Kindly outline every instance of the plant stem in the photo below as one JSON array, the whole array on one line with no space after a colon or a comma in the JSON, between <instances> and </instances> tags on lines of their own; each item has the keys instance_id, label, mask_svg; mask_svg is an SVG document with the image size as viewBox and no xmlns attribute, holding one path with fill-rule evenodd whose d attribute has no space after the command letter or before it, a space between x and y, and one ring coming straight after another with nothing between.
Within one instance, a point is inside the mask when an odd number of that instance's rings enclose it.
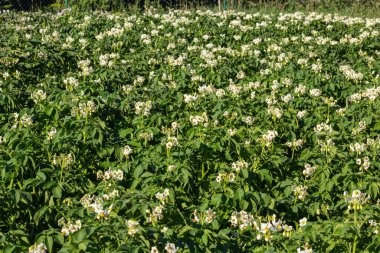
<instances>
[{"instance_id":1,"label":"plant stem","mask_svg":"<svg viewBox=\"0 0 380 253\"><path fill-rule=\"evenodd\" d=\"M61 166L60 177L60 182L62 182L63 176L63 166Z\"/></svg>"},{"instance_id":2,"label":"plant stem","mask_svg":"<svg viewBox=\"0 0 380 253\"><path fill-rule=\"evenodd\" d=\"M328 104L327 113L327 121L329 121L330 113L330 107Z\"/></svg>"},{"instance_id":3,"label":"plant stem","mask_svg":"<svg viewBox=\"0 0 380 253\"><path fill-rule=\"evenodd\" d=\"M353 244L352 253L355 253L356 252L357 242L357 235L355 235ZM354 212L354 226L357 226L357 212L355 207Z\"/></svg>"}]
</instances>

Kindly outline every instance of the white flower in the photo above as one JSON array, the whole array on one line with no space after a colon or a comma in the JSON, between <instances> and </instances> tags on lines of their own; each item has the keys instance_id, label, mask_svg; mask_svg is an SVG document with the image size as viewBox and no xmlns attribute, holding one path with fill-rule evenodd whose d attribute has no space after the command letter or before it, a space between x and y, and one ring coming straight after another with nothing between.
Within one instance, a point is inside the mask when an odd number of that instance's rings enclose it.
<instances>
[{"instance_id":1,"label":"white flower","mask_svg":"<svg viewBox=\"0 0 380 253\"><path fill-rule=\"evenodd\" d=\"M126 145L127 146L123 147L122 152L123 155L127 157L133 152L132 148L130 146Z\"/></svg>"},{"instance_id":2,"label":"white flower","mask_svg":"<svg viewBox=\"0 0 380 253\"><path fill-rule=\"evenodd\" d=\"M307 223L307 218L303 218L299 220L299 225L300 227L304 227Z\"/></svg>"},{"instance_id":3,"label":"white flower","mask_svg":"<svg viewBox=\"0 0 380 253\"><path fill-rule=\"evenodd\" d=\"M157 192L155 195L155 196L161 203L162 204L164 205L166 201L167 203L169 195L169 190L170 189L166 188L163 193Z\"/></svg>"},{"instance_id":4,"label":"white flower","mask_svg":"<svg viewBox=\"0 0 380 253\"><path fill-rule=\"evenodd\" d=\"M275 137L279 135L278 134L277 131L273 130L268 130L264 135L263 133L262 137L257 139L258 142L262 142L267 147L269 147L272 143Z\"/></svg>"},{"instance_id":5,"label":"white flower","mask_svg":"<svg viewBox=\"0 0 380 253\"><path fill-rule=\"evenodd\" d=\"M52 140L57 132L56 128L54 127L52 127L50 131L48 133L48 140Z\"/></svg>"},{"instance_id":6,"label":"white flower","mask_svg":"<svg viewBox=\"0 0 380 253\"><path fill-rule=\"evenodd\" d=\"M230 173L228 176L228 181L230 182L234 182L236 177L234 173Z\"/></svg>"},{"instance_id":7,"label":"white flower","mask_svg":"<svg viewBox=\"0 0 380 253\"><path fill-rule=\"evenodd\" d=\"M218 183L222 183L221 182L223 179L224 174L223 176L223 174L219 174L216 178L216 182Z\"/></svg>"},{"instance_id":8,"label":"white flower","mask_svg":"<svg viewBox=\"0 0 380 253\"><path fill-rule=\"evenodd\" d=\"M297 186L293 186L293 192L296 197L300 200L302 201L305 200L306 196L308 195L307 191L308 187L306 186L301 185Z\"/></svg>"},{"instance_id":9,"label":"white flower","mask_svg":"<svg viewBox=\"0 0 380 253\"><path fill-rule=\"evenodd\" d=\"M228 129L227 132L229 136L234 136L236 134L237 130L238 129Z\"/></svg>"},{"instance_id":10,"label":"white flower","mask_svg":"<svg viewBox=\"0 0 380 253\"><path fill-rule=\"evenodd\" d=\"M345 201L349 203L348 210L354 209L355 210L361 210L364 204L368 203L370 199L370 195L363 193L359 190L353 190L353 191L350 197L348 193L346 190L343 194L345 198Z\"/></svg>"},{"instance_id":11,"label":"white flower","mask_svg":"<svg viewBox=\"0 0 380 253\"><path fill-rule=\"evenodd\" d=\"M165 247L165 250L169 253L175 253L179 250L178 249L175 245L176 244L171 243L167 243Z\"/></svg>"},{"instance_id":12,"label":"white flower","mask_svg":"<svg viewBox=\"0 0 380 253\"><path fill-rule=\"evenodd\" d=\"M246 161L242 160L238 160L238 161L232 163L231 168L232 166L232 169L238 172L240 172L241 169L247 169L249 165Z\"/></svg>"},{"instance_id":13,"label":"white flower","mask_svg":"<svg viewBox=\"0 0 380 253\"><path fill-rule=\"evenodd\" d=\"M138 233L140 229L138 228L139 224L139 222L132 220L128 220L127 219L126 224L128 228L128 234L132 236L133 236L137 233Z\"/></svg>"},{"instance_id":14,"label":"white flower","mask_svg":"<svg viewBox=\"0 0 380 253\"><path fill-rule=\"evenodd\" d=\"M283 102L287 103L294 99L293 95L289 94L288 94L284 96L283 95L282 100Z\"/></svg>"},{"instance_id":15,"label":"white flower","mask_svg":"<svg viewBox=\"0 0 380 253\"><path fill-rule=\"evenodd\" d=\"M153 246L151 249L150 253L159 253L159 252L156 246Z\"/></svg>"},{"instance_id":16,"label":"white flower","mask_svg":"<svg viewBox=\"0 0 380 253\"><path fill-rule=\"evenodd\" d=\"M31 95L31 97L36 104L46 99L46 93L42 90L37 90L39 91L34 91Z\"/></svg>"},{"instance_id":17,"label":"white flower","mask_svg":"<svg viewBox=\"0 0 380 253\"><path fill-rule=\"evenodd\" d=\"M70 232L70 231L67 227L63 227L61 230L61 234L65 236L68 236Z\"/></svg>"},{"instance_id":18,"label":"white flower","mask_svg":"<svg viewBox=\"0 0 380 253\"><path fill-rule=\"evenodd\" d=\"M321 90L319 89L314 89L310 90L310 95L313 97L317 97L321 95Z\"/></svg>"},{"instance_id":19,"label":"white flower","mask_svg":"<svg viewBox=\"0 0 380 253\"><path fill-rule=\"evenodd\" d=\"M317 169L317 166L312 166L309 164L305 164L304 168L305 166L305 169L303 171L303 175L306 177L310 177L314 174Z\"/></svg>"},{"instance_id":20,"label":"white flower","mask_svg":"<svg viewBox=\"0 0 380 253\"><path fill-rule=\"evenodd\" d=\"M41 244L36 245L38 244L35 244L29 247L29 253L45 253L47 250L47 248L45 244L43 243L39 243Z\"/></svg>"},{"instance_id":21,"label":"white flower","mask_svg":"<svg viewBox=\"0 0 380 253\"><path fill-rule=\"evenodd\" d=\"M139 115L140 114L144 115L145 116L149 115L150 113L150 111L152 107L152 102L150 101L146 101L148 102L137 102L135 105L135 113Z\"/></svg>"}]
</instances>

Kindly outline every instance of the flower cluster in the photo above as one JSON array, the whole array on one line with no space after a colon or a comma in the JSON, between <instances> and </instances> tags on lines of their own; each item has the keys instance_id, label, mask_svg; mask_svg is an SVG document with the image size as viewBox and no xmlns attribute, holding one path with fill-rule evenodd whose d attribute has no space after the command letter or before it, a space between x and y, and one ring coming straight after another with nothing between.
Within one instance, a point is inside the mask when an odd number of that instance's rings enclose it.
<instances>
[{"instance_id":1,"label":"flower cluster","mask_svg":"<svg viewBox=\"0 0 380 253\"><path fill-rule=\"evenodd\" d=\"M267 147L271 146L273 141L276 136L278 136L278 135L277 131L273 130L268 130L264 135L263 133L262 137L257 139L257 141L262 143Z\"/></svg>"},{"instance_id":2,"label":"flower cluster","mask_svg":"<svg viewBox=\"0 0 380 253\"><path fill-rule=\"evenodd\" d=\"M358 156L359 155L364 151L367 149L367 145L364 143L351 143L349 146L349 148L351 152L355 152Z\"/></svg>"},{"instance_id":3,"label":"flower cluster","mask_svg":"<svg viewBox=\"0 0 380 253\"><path fill-rule=\"evenodd\" d=\"M380 223L373 220L369 220L368 222L370 227L373 228L372 233L376 235L380 232L379 231Z\"/></svg>"},{"instance_id":4,"label":"flower cluster","mask_svg":"<svg viewBox=\"0 0 380 253\"><path fill-rule=\"evenodd\" d=\"M291 142L287 142L285 143L289 148L296 149L302 147L303 143L304 145L304 140L300 139L296 139L298 140L295 140Z\"/></svg>"},{"instance_id":5,"label":"flower cluster","mask_svg":"<svg viewBox=\"0 0 380 253\"><path fill-rule=\"evenodd\" d=\"M360 121L357 128L353 128L352 130L352 134L354 135L358 135L358 134L366 129L367 125L365 121Z\"/></svg>"},{"instance_id":6,"label":"flower cluster","mask_svg":"<svg viewBox=\"0 0 380 253\"><path fill-rule=\"evenodd\" d=\"M249 165L247 162L241 159L242 160L239 160L235 162L233 162L231 166L233 170L237 172L238 173L243 169L247 169Z\"/></svg>"},{"instance_id":7,"label":"flower cluster","mask_svg":"<svg viewBox=\"0 0 380 253\"><path fill-rule=\"evenodd\" d=\"M163 193L157 192L155 195L156 199L159 200L162 205L166 205L164 204L168 201L169 197L169 189L166 188Z\"/></svg>"},{"instance_id":8,"label":"flower cluster","mask_svg":"<svg viewBox=\"0 0 380 253\"><path fill-rule=\"evenodd\" d=\"M139 222L134 220L128 220L127 219L126 224L128 228L128 234L132 236L133 236L140 231L139 226Z\"/></svg>"},{"instance_id":9,"label":"flower cluster","mask_svg":"<svg viewBox=\"0 0 380 253\"><path fill-rule=\"evenodd\" d=\"M70 233L74 233L80 229L81 229L82 225L81 220L76 220L75 223L72 223L71 220L68 220L66 223L65 220L62 216L61 220L60 218L57 225L62 226L61 233L62 234L65 236L69 236Z\"/></svg>"},{"instance_id":10,"label":"flower cluster","mask_svg":"<svg viewBox=\"0 0 380 253\"><path fill-rule=\"evenodd\" d=\"M124 174L125 173L121 170L110 170L112 169L108 170L103 173L102 171L98 171L97 174L97 179L100 179L106 181L110 180L119 181L123 180Z\"/></svg>"},{"instance_id":11,"label":"flower cluster","mask_svg":"<svg viewBox=\"0 0 380 253\"><path fill-rule=\"evenodd\" d=\"M222 181L226 182L230 182L230 183L235 181L236 175L233 173L219 173L217 177L216 178L216 182L221 183Z\"/></svg>"},{"instance_id":12,"label":"flower cluster","mask_svg":"<svg viewBox=\"0 0 380 253\"><path fill-rule=\"evenodd\" d=\"M298 119L302 119L306 114L307 113L304 109L303 111L298 111L296 116L297 116Z\"/></svg>"},{"instance_id":13,"label":"flower cluster","mask_svg":"<svg viewBox=\"0 0 380 253\"><path fill-rule=\"evenodd\" d=\"M209 209L205 211L200 213L195 209L192 214L192 221L196 223L200 223L202 224L205 222L209 224L216 218L216 214L210 207Z\"/></svg>"},{"instance_id":14,"label":"flower cluster","mask_svg":"<svg viewBox=\"0 0 380 253\"><path fill-rule=\"evenodd\" d=\"M165 247L165 250L169 253L175 253L177 252L179 248L174 245L176 244L172 243L167 243Z\"/></svg>"},{"instance_id":15,"label":"flower cluster","mask_svg":"<svg viewBox=\"0 0 380 253\"><path fill-rule=\"evenodd\" d=\"M368 156L365 156L363 159L359 158L356 159L356 163L359 167L360 165L360 171L367 171L371 164L371 163Z\"/></svg>"},{"instance_id":16,"label":"flower cluster","mask_svg":"<svg viewBox=\"0 0 380 253\"><path fill-rule=\"evenodd\" d=\"M274 107L269 107L267 111L269 115L270 115L276 119L278 119L282 117L283 113L282 109Z\"/></svg>"},{"instance_id":17,"label":"flower cluster","mask_svg":"<svg viewBox=\"0 0 380 253\"><path fill-rule=\"evenodd\" d=\"M79 83L79 80L73 77L69 77L65 79L64 79L63 83L65 84L66 90L71 91L73 91L74 88L78 87Z\"/></svg>"},{"instance_id":18,"label":"flower cluster","mask_svg":"<svg viewBox=\"0 0 380 253\"><path fill-rule=\"evenodd\" d=\"M43 243L38 243L40 244L35 244L29 247L29 253L45 253L47 252L47 248L45 244Z\"/></svg>"},{"instance_id":19,"label":"flower cluster","mask_svg":"<svg viewBox=\"0 0 380 253\"><path fill-rule=\"evenodd\" d=\"M306 197L309 194L307 193L308 187L303 185L298 185L300 186L293 186L293 190L292 188L293 193L299 200L304 201Z\"/></svg>"},{"instance_id":20,"label":"flower cluster","mask_svg":"<svg viewBox=\"0 0 380 253\"><path fill-rule=\"evenodd\" d=\"M54 127L52 127L50 131L49 130L47 138L49 141L53 139L57 132L57 129Z\"/></svg>"},{"instance_id":21,"label":"flower cluster","mask_svg":"<svg viewBox=\"0 0 380 253\"><path fill-rule=\"evenodd\" d=\"M203 115L190 116L190 119L189 119L192 124L195 125L195 126L200 124L203 123L206 128L208 124L208 118L206 113L201 114Z\"/></svg>"},{"instance_id":22,"label":"flower cluster","mask_svg":"<svg viewBox=\"0 0 380 253\"><path fill-rule=\"evenodd\" d=\"M315 132L320 134L322 133L330 135L333 131L332 126L328 124L324 123L320 123L319 125L318 123L314 129Z\"/></svg>"},{"instance_id":23,"label":"flower cluster","mask_svg":"<svg viewBox=\"0 0 380 253\"><path fill-rule=\"evenodd\" d=\"M141 115L148 116L152 107L152 103L151 101L148 101L144 102L137 102L135 105L135 113L139 115Z\"/></svg>"},{"instance_id":24,"label":"flower cluster","mask_svg":"<svg viewBox=\"0 0 380 253\"><path fill-rule=\"evenodd\" d=\"M350 80L358 81L363 79L363 74L358 72L356 72L349 66L347 65L343 65L339 67L339 69L349 81Z\"/></svg>"},{"instance_id":25,"label":"flower cluster","mask_svg":"<svg viewBox=\"0 0 380 253\"><path fill-rule=\"evenodd\" d=\"M282 221L278 219L277 221L276 219L276 215L272 215L271 217L268 217L267 222L265 222L261 221L260 226L259 232L260 232L256 237L258 240L262 238L263 236L265 241L268 241L274 237L272 236L276 233L283 231L284 224L282 224ZM291 232L292 228L291 226L287 226L287 232ZM289 234L285 234L286 236Z\"/></svg>"},{"instance_id":26,"label":"flower cluster","mask_svg":"<svg viewBox=\"0 0 380 253\"><path fill-rule=\"evenodd\" d=\"M231 214L230 221L232 226L237 227L242 231L246 230L249 227L253 227L254 229L258 229L258 227L257 223L254 219L253 215L249 214L245 211L241 211L239 212L235 211Z\"/></svg>"},{"instance_id":27,"label":"flower cluster","mask_svg":"<svg viewBox=\"0 0 380 253\"><path fill-rule=\"evenodd\" d=\"M248 125L252 125L254 122L255 120L256 119L251 116L246 116L248 117L245 117L241 120Z\"/></svg>"},{"instance_id":28,"label":"flower cluster","mask_svg":"<svg viewBox=\"0 0 380 253\"><path fill-rule=\"evenodd\" d=\"M337 102L337 100L332 97L323 97L322 99L324 103L330 107L334 106Z\"/></svg>"},{"instance_id":29,"label":"flower cluster","mask_svg":"<svg viewBox=\"0 0 380 253\"><path fill-rule=\"evenodd\" d=\"M313 175L317 169L317 166L311 166L311 165L307 163L307 164L304 165L305 170L304 168L303 173L303 174L306 178L309 177L313 176Z\"/></svg>"},{"instance_id":30,"label":"flower cluster","mask_svg":"<svg viewBox=\"0 0 380 253\"><path fill-rule=\"evenodd\" d=\"M147 142L153 139L154 136L152 132L144 132L140 133L138 137L146 142Z\"/></svg>"},{"instance_id":31,"label":"flower cluster","mask_svg":"<svg viewBox=\"0 0 380 253\"><path fill-rule=\"evenodd\" d=\"M38 91L34 91L31 95L31 97L36 104L37 104L46 99L46 93L42 90L36 90Z\"/></svg>"},{"instance_id":32,"label":"flower cluster","mask_svg":"<svg viewBox=\"0 0 380 253\"><path fill-rule=\"evenodd\" d=\"M319 89L311 89L310 92L310 96L315 97L319 97L321 94L321 90Z\"/></svg>"},{"instance_id":33,"label":"flower cluster","mask_svg":"<svg viewBox=\"0 0 380 253\"><path fill-rule=\"evenodd\" d=\"M320 140L318 140L318 144L320 145L320 150L323 152L327 153L331 153L333 150L333 146L334 148L335 144L331 138L329 138L324 141Z\"/></svg>"},{"instance_id":34,"label":"flower cluster","mask_svg":"<svg viewBox=\"0 0 380 253\"><path fill-rule=\"evenodd\" d=\"M83 206L84 207L88 209L95 213L96 216L95 216L97 220L102 219L108 220L107 219L113 208L112 204L107 208L104 207L104 199L87 194L82 197L80 201Z\"/></svg>"},{"instance_id":35,"label":"flower cluster","mask_svg":"<svg viewBox=\"0 0 380 253\"><path fill-rule=\"evenodd\" d=\"M120 58L120 55L116 53L112 53L110 54L100 55L99 58L99 63L101 66L105 66L110 68L114 66L115 62L115 60Z\"/></svg>"},{"instance_id":36,"label":"flower cluster","mask_svg":"<svg viewBox=\"0 0 380 253\"><path fill-rule=\"evenodd\" d=\"M123 147L121 152L123 156L128 158L130 154L131 155L133 153L133 149L128 145L127 145Z\"/></svg>"},{"instance_id":37,"label":"flower cluster","mask_svg":"<svg viewBox=\"0 0 380 253\"><path fill-rule=\"evenodd\" d=\"M171 149L171 148L176 146L178 145L178 141L176 137L172 136L168 136L167 138L166 147L167 149Z\"/></svg>"},{"instance_id":38,"label":"flower cluster","mask_svg":"<svg viewBox=\"0 0 380 253\"><path fill-rule=\"evenodd\" d=\"M67 168L73 164L74 162L74 158L72 154L70 153L68 154L61 154L57 156L56 154L54 155L52 163L55 165L59 166L61 168Z\"/></svg>"},{"instance_id":39,"label":"flower cluster","mask_svg":"<svg viewBox=\"0 0 380 253\"><path fill-rule=\"evenodd\" d=\"M269 216L265 218L261 217L256 218L255 220L254 216L244 211L236 212L236 211L231 214L230 222L233 227L239 227L239 230L243 232L250 228L256 231L256 239L259 240L264 239L266 242L273 238L275 234L282 233L284 237L289 237L293 231L293 227L289 225L283 223L280 219L276 220L276 215Z\"/></svg>"},{"instance_id":40,"label":"flower cluster","mask_svg":"<svg viewBox=\"0 0 380 253\"><path fill-rule=\"evenodd\" d=\"M360 210L362 209L364 204L368 203L370 199L370 197L368 194L364 193L363 193L359 190L354 190L350 196L346 190L343 194L344 198L345 196L345 200L348 204L349 202L348 209L349 210Z\"/></svg>"},{"instance_id":41,"label":"flower cluster","mask_svg":"<svg viewBox=\"0 0 380 253\"><path fill-rule=\"evenodd\" d=\"M20 117L21 116L17 113L15 113L13 114L14 118L14 126L13 124L12 128L15 129L19 127L27 126L31 126L33 122L32 118L26 113L25 113Z\"/></svg>"},{"instance_id":42,"label":"flower cluster","mask_svg":"<svg viewBox=\"0 0 380 253\"><path fill-rule=\"evenodd\" d=\"M81 70L80 75L83 76L88 76L93 72L93 68L90 66L91 62L89 59L85 59L87 60L80 60L78 63L78 68Z\"/></svg>"},{"instance_id":43,"label":"flower cluster","mask_svg":"<svg viewBox=\"0 0 380 253\"><path fill-rule=\"evenodd\" d=\"M164 206L160 204L154 208L152 212L148 209L146 211L146 221L147 223L151 223L155 224L160 220L163 218L163 212Z\"/></svg>"},{"instance_id":44,"label":"flower cluster","mask_svg":"<svg viewBox=\"0 0 380 253\"><path fill-rule=\"evenodd\" d=\"M299 248L297 248L297 253L312 253L314 252L312 248L307 244L306 243L303 247L303 249Z\"/></svg>"},{"instance_id":45,"label":"flower cluster","mask_svg":"<svg viewBox=\"0 0 380 253\"><path fill-rule=\"evenodd\" d=\"M96 111L96 106L94 102L92 101L88 101L85 103L79 103L79 106L74 106L71 110L71 115L74 117L78 116L81 117L86 118Z\"/></svg>"},{"instance_id":46,"label":"flower cluster","mask_svg":"<svg viewBox=\"0 0 380 253\"><path fill-rule=\"evenodd\" d=\"M193 105L194 103L198 98L198 96L196 95L184 94L184 101L186 104Z\"/></svg>"}]
</instances>

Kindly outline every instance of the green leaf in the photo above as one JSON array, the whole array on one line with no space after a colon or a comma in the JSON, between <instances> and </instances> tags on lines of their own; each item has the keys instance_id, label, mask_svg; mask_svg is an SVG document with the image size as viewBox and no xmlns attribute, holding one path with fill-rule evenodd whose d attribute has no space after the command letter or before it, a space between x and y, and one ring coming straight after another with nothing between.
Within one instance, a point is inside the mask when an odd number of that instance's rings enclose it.
<instances>
[{"instance_id":1,"label":"green leaf","mask_svg":"<svg viewBox=\"0 0 380 253\"><path fill-rule=\"evenodd\" d=\"M244 195L244 190L243 190L240 188L238 188L235 193L236 196L239 201L241 201L243 199Z\"/></svg>"},{"instance_id":2,"label":"green leaf","mask_svg":"<svg viewBox=\"0 0 380 253\"><path fill-rule=\"evenodd\" d=\"M74 235L74 237L77 243L81 243L85 237L86 235L86 231L85 229L81 229L77 231Z\"/></svg>"},{"instance_id":3,"label":"green leaf","mask_svg":"<svg viewBox=\"0 0 380 253\"><path fill-rule=\"evenodd\" d=\"M21 195L19 190L15 190L13 195L14 197L15 203L18 204L20 200L21 196Z\"/></svg>"},{"instance_id":4,"label":"green leaf","mask_svg":"<svg viewBox=\"0 0 380 253\"><path fill-rule=\"evenodd\" d=\"M53 238L51 236L47 236L46 239L46 245L48 252L52 252L53 248Z\"/></svg>"},{"instance_id":5,"label":"green leaf","mask_svg":"<svg viewBox=\"0 0 380 253\"><path fill-rule=\"evenodd\" d=\"M14 252L14 251L16 248L16 246L6 246L4 252L6 253L10 253Z\"/></svg>"},{"instance_id":6,"label":"green leaf","mask_svg":"<svg viewBox=\"0 0 380 253\"><path fill-rule=\"evenodd\" d=\"M205 232L204 232L201 238L203 243L205 244L203 245L208 245L208 234Z\"/></svg>"},{"instance_id":7,"label":"green leaf","mask_svg":"<svg viewBox=\"0 0 380 253\"><path fill-rule=\"evenodd\" d=\"M83 242L79 244L78 247L80 250L86 251L87 247L88 242L87 244L87 242Z\"/></svg>"},{"instance_id":8,"label":"green leaf","mask_svg":"<svg viewBox=\"0 0 380 253\"><path fill-rule=\"evenodd\" d=\"M121 138L125 138L127 135L132 133L133 131L133 129L131 128L126 128L128 129L123 129L119 131L119 135Z\"/></svg>"},{"instance_id":9,"label":"green leaf","mask_svg":"<svg viewBox=\"0 0 380 253\"><path fill-rule=\"evenodd\" d=\"M144 169L142 165L138 165L135 169L133 174L134 178L137 178L135 179L139 178L139 176L143 173Z\"/></svg>"},{"instance_id":10,"label":"green leaf","mask_svg":"<svg viewBox=\"0 0 380 253\"><path fill-rule=\"evenodd\" d=\"M62 197L62 189L60 185L55 186L52 190L53 195L55 198L59 198L58 199Z\"/></svg>"},{"instance_id":11,"label":"green leaf","mask_svg":"<svg viewBox=\"0 0 380 253\"><path fill-rule=\"evenodd\" d=\"M214 194L211 198L211 204L216 207L216 208L220 206L222 200L222 196L224 196L220 193L216 194Z\"/></svg>"},{"instance_id":12,"label":"green leaf","mask_svg":"<svg viewBox=\"0 0 380 253\"><path fill-rule=\"evenodd\" d=\"M39 222L41 218L45 213L47 211L49 207L48 206L44 206L38 210L34 215L34 217L33 217L36 224L39 224Z\"/></svg>"},{"instance_id":13,"label":"green leaf","mask_svg":"<svg viewBox=\"0 0 380 253\"><path fill-rule=\"evenodd\" d=\"M60 233L56 234L54 236L55 241L59 243L57 244L63 245L64 243L64 236Z\"/></svg>"},{"instance_id":14,"label":"green leaf","mask_svg":"<svg viewBox=\"0 0 380 253\"><path fill-rule=\"evenodd\" d=\"M248 170L244 169L242 170L241 170L243 178L246 178L244 179L248 178Z\"/></svg>"},{"instance_id":15,"label":"green leaf","mask_svg":"<svg viewBox=\"0 0 380 253\"><path fill-rule=\"evenodd\" d=\"M376 198L379 192L379 190L378 183L374 182L372 182L369 187L369 192L371 196L371 198Z\"/></svg>"},{"instance_id":16,"label":"green leaf","mask_svg":"<svg viewBox=\"0 0 380 253\"><path fill-rule=\"evenodd\" d=\"M44 181L46 180L46 176L45 173L41 172L43 171L38 171L36 175L38 177Z\"/></svg>"},{"instance_id":17,"label":"green leaf","mask_svg":"<svg viewBox=\"0 0 380 253\"><path fill-rule=\"evenodd\" d=\"M184 225L180 231L179 230L178 236L181 236L190 230L194 229L193 228L187 225L185 225L185 227Z\"/></svg>"}]
</instances>

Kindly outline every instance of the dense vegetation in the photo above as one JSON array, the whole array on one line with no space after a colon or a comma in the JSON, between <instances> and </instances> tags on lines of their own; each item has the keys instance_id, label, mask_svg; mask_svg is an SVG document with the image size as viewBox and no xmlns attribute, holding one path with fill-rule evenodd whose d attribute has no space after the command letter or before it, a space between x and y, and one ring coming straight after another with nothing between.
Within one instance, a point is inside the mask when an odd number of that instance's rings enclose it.
<instances>
[{"instance_id":1,"label":"dense vegetation","mask_svg":"<svg viewBox=\"0 0 380 253\"><path fill-rule=\"evenodd\" d=\"M144 14L97 12L91 14L59 13L20 13L8 12L0 14L0 215L0 246L7 252L88 252L340 252L378 252L380 248L379 228L380 216L379 198L380 110L379 94L380 46L380 19L365 19L315 13L299 13L271 15L240 12L180 11L159 12L149 8Z\"/></svg>"},{"instance_id":2,"label":"dense vegetation","mask_svg":"<svg viewBox=\"0 0 380 253\"><path fill-rule=\"evenodd\" d=\"M68 7L78 10L84 10L88 11L95 10L109 10L119 11L132 8L142 10L147 6L151 6L167 8L180 8L184 9L193 8L213 8L217 7L224 10L232 9L253 8L275 9L292 11L304 9L311 10L327 10L331 11L336 10L340 12L344 9L355 10L354 12L360 11L372 12L380 7L379 1L375 0L31 0L2 0L0 3L0 9L34 10L49 9L47 10L62 9Z\"/></svg>"}]
</instances>

